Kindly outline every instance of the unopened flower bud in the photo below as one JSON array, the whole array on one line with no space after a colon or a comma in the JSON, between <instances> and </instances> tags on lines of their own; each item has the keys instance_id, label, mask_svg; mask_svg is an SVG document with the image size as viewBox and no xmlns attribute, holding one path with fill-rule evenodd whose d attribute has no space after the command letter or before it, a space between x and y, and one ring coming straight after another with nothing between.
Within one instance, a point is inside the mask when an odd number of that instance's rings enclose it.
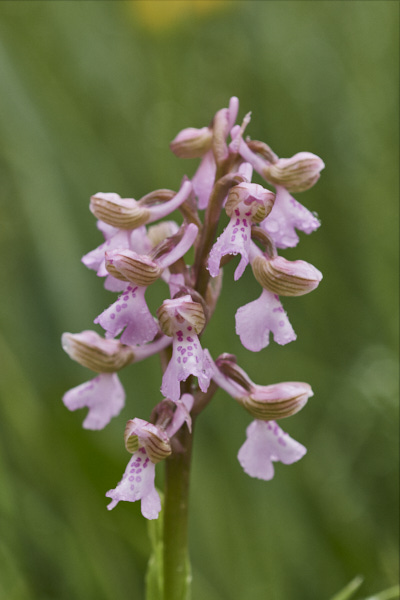
<instances>
[{"instance_id":1,"label":"unopened flower bud","mask_svg":"<svg viewBox=\"0 0 400 600\"><path fill-rule=\"evenodd\" d=\"M201 157L211 148L213 133L209 127L204 127L199 129L195 128L187 128L178 133L178 134L170 144L170 148L174 154L180 158L197 158Z\"/></svg>"},{"instance_id":2,"label":"unopened flower bud","mask_svg":"<svg viewBox=\"0 0 400 600\"><path fill-rule=\"evenodd\" d=\"M139 204L136 200L128 198L121 198L118 194L112 193L99 193L91 197L90 202L90 209L97 219L120 229L135 229L146 223L150 218L151 213L149 209Z\"/></svg>"},{"instance_id":3,"label":"unopened flower bud","mask_svg":"<svg viewBox=\"0 0 400 600\"><path fill-rule=\"evenodd\" d=\"M301 382L287 382L264 386L255 384L243 369L236 364L234 355L223 354L216 360L213 378L217 384L235 399L256 419L267 421L288 417L301 410L313 393L309 384Z\"/></svg>"},{"instance_id":4,"label":"unopened flower bud","mask_svg":"<svg viewBox=\"0 0 400 600\"><path fill-rule=\"evenodd\" d=\"M266 421L289 417L301 410L306 403L309 397L313 395L310 385L302 382L286 382L265 386L253 385L252 389L249 394L239 400L243 407L255 418Z\"/></svg>"},{"instance_id":5,"label":"unopened flower bud","mask_svg":"<svg viewBox=\"0 0 400 600\"><path fill-rule=\"evenodd\" d=\"M136 418L127 422L124 434L125 448L132 454L138 451L139 447L143 447L151 462L155 464L168 457L171 453L171 447L168 435L165 431L158 427L141 419Z\"/></svg>"},{"instance_id":6,"label":"unopened flower bud","mask_svg":"<svg viewBox=\"0 0 400 600\"><path fill-rule=\"evenodd\" d=\"M269 214L273 207L275 199L275 194L258 184L248 183L244 182L232 187L229 192L225 206L225 210L228 216L232 218L235 210L239 204L244 203L248 208L251 223L259 223L265 219Z\"/></svg>"},{"instance_id":7,"label":"unopened flower bud","mask_svg":"<svg viewBox=\"0 0 400 600\"><path fill-rule=\"evenodd\" d=\"M115 250L105 253L105 263L107 270L112 276L124 281L128 281L138 286L147 287L161 276L163 269L146 255L140 255L133 251L129 250Z\"/></svg>"},{"instance_id":8,"label":"unopened flower bud","mask_svg":"<svg viewBox=\"0 0 400 600\"><path fill-rule=\"evenodd\" d=\"M62 336L62 347L73 360L86 367L98 373L112 373L118 371L134 360L134 352L131 348L114 339L104 339L94 331L87 330L77 334L65 333Z\"/></svg>"},{"instance_id":9,"label":"unopened flower bud","mask_svg":"<svg viewBox=\"0 0 400 600\"><path fill-rule=\"evenodd\" d=\"M320 176L320 171L325 167L324 163L317 155L307 152L300 152L289 158L281 158L272 164L266 164L264 168L265 177L271 184L281 186L292 192L301 192L310 188L316 183Z\"/></svg>"},{"instance_id":10,"label":"unopened flower bud","mask_svg":"<svg viewBox=\"0 0 400 600\"><path fill-rule=\"evenodd\" d=\"M192 326L196 334L199 335L203 329L205 324L205 315L201 304L193 301L190 295L186 295L179 298L164 301L157 311L157 315L160 327L165 334L172 337L178 329L184 324Z\"/></svg>"},{"instance_id":11,"label":"unopened flower bud","mask_svg":"<svg viewBox=\"0 0 400 600\"><path fill-rule=\"evenodd\" d=\"M287 260L281 256L277 256L269 260L263 256L256 256L252 263L253 272L256 279L264 289L268 290L279 296L300 296L309 293L317 287L322 278L322 273L311 264L301 260L291 261Z\"/></svg>"}]
</instances>

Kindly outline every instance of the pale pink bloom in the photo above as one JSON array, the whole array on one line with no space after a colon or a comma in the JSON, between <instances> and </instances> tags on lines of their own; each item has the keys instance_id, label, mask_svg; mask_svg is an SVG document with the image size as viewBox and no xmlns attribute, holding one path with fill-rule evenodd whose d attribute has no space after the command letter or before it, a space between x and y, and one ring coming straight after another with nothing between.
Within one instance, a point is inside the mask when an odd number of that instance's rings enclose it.
<instances>
[{"instance_id":1,"label":"pale pink bloom","mask_svg":"<svg viewBox=\"0 0 400 600\"><path fill-rule=\"evenodd\" d=\"M256 216L261 210L263 215L270 210L273 203L274 194L257 184L249 183L242 183L231 188L227 203L227 207L231 197L234 197L241 200L235 203L234 207L229 207L230 221L211 249L208 261L208 269L212 277L216 277L219 272L220 262L222 257L228 254L234 255L239 254L242 256L238 266L235 271L234 278L236 281L241 277L249 261L249 257L251 240L251 227L254 222L259 222Z\"/></svg>"},{"instance_id":2,"label":"pale pink bloom","mask_svg":"<svg viewBox=\"0 0 400 600\"><path fill-rule=\"evenodd\" d=\"M257 352L269 345L270 332L275 340L279 345L284 345L296 339L296 335L283 308L278 296L267 290L263 289L259 298L239 308L236 313L236 332L239 336L243 346L252 351Z\"/></svg>"},{"instance_id":3,"label":"pale pink bloom","mask_svg":"<svg viewBox=\"0 0 400 600\"><path fill-rule=\"evenodd\" d=\"M125 402L125 393L123 388L116 373L99 373L95 378L76 387L70 390L64 394L63 399L64 404L69 410L74 411L84 407L88 407L89 411L83 423L83 427L87 429L99 430L105 427L113 417L118 415L124 406Z\"/></svg>"},{"instance_id":4,"label":"pale pink bloom","mask_svg":"<svg viewBox=\"0 0 400 600\"><path fill-rule=\"evenodd\" d=\"M159 513L161 509L161 503L159 495L155 487L155 464L151 462L143 445L139 447L138 451L133 454L128 464L121 480L115 489L109 490L105 495L113 500L107 507L110 511L121 501L127 501L134 502L141 499L141 511L143 516L150 520L158 518Z\"/></svg>"},{"instance_id":5,"label":"pale pink bloom","mask_svg":"<svg viewBox=\"0 0 400 600\"><path fill-rule=\"evenodd\" d=\"M186 421L189 430L191 426L190 412L194 401L193 396L185 393L176 404L176 409L171 421L165 430L157 426L137 418L129 422L129 435L138 436L138 450L133 453L122 478L115 489L109 490L105 495L113 500L107 507L110 511L121 501L127 501L134 502L141 499L141 511L143 516L149 520L158 518L161 507L160 497L155 487L155 463L149 458L153 453L147 450L147 444L151 445L152 450L157 454L157 441L159 440L162 448L167 447L170 440ZM162 460L162 450L158 460Z\"/></svg>"},{"instance_id":6,"label":"pale pink bloom","mask_svg":"<svg viewBox=\"0 0 400 600\"><path fill-rule=\"evenodd\" d=\"M201 347L198 336L201 332L205 323L205 317L201 304L193 301L189 294L181 297L164 301L157 312L161 329L165 333L173 338L173 352L167 368L163 375L161 391L165 397L175 402L180 399L180 382L185 380L191 375L197 377L200 388L205 392L209 386L211 374L211 366L206 354Z\"/></svg>"},{"instance_id":7,"label":"pale pink bloom","mask_svg":"<svg viewBox=\"0 0 400 600\"><path fill-rule=\"evenodd\" d=\"M245 472L250 476L264 480L269 480L273 478L274 474L273 462L281 462L285 464L291 464L301 459L306 452L306 448L298 442L294 440L277 425L275 421L268 421L254 420L247 428L246 432L247 438L245 442L240 449L238 455L238 459Z\"/></svg>"},{"instance_id":8,"label":"pale pink bloom","mask_svg":"<svg viewBox=\"0 0 400 600\"><path fill-rule=\"evenodd\" d=\"M173 336L173 351L171 359L163 376L162 381L161 391L164 396L175 402L179 400L181 394L180 389L180 382L185 380L191 375L197 377L200 388L203 392L207 391L210 382L211 374L210 364L201 346L197 335L194 330L193 326L185 322L179 325Z\"/></svg>"}]
</instances>

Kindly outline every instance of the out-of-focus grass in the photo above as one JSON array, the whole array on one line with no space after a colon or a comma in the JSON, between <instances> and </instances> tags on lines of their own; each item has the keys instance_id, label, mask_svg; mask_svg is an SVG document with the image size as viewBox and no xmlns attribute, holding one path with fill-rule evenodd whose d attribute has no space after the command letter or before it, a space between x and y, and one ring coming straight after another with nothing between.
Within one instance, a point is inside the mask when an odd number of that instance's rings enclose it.
<instances>
[{"instance_id":1,"label":"out-of-focus grass","mask_svg":"<svg viewBox=\"0 0 400 600\"><path fill-rule=\"evenodd\" d=\"M241 99L240 117L252 110L251 137L267 141L281 157L306 149L322 156L327 165L317 186L297 198L321 217L322 228L284 256L309 260L325 273L321 287L309 296L284 301L299 340L285 347L272 346L256 355L244 350L234 332L234 312L260 293L249 272L234 286L228 265L223 299L203 340L215 355L226 350L237 354L240 363L258 383L305 379L313 385L315 396L302 412L283 426L310 450L300 464L276 467L276 479L268 483L247 478L235 459L250 419L221 391L198 423L193 466L191 540L195 600L273 599L320 600L331 597L358 574L365 576L358 597L371 596L395 583L397 576L397 222L397 40L398 4L390 2L231 2L204 14L194 12L200 1L162 31L146 19L151 2L0 2L0 176L1 377L0 596L12 600L141 598L149 544L139 506L123 503L108 514L104 492L117 483L127 460L121 436L126 419L138 416L146 419L159 396L159 366L155 358L121 374L129 399L123 413L102 432L81 431L82 414L68 413L60 402L63 392L91 375L66 357L58 344L62 332L89 329L94 318L114 298L80 262L80 257L102 241L87 207L90 194L108 190L136 198L158 187L178 188L182 175L194 173L195 161L181 162L168 151L168 143L183 126L204 126L233 94Z\"/></svg>"}]
</instances>

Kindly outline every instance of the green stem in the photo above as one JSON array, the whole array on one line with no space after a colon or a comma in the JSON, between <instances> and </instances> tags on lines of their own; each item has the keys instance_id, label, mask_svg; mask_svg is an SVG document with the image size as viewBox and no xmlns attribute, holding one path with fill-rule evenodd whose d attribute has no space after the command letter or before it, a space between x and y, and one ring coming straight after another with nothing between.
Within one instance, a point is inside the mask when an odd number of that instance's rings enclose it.
<instances>
[{"instance_id":1,"label":"green stem","mask_svg":"<svg viewBox=\"0 0 400 600\"><path fill-rule=\"evenodd\" d=\"M183 426L174 437L180 446L166 461L164 501L164 600L185 600L189 597L188 593L190 585L190 575L188 553L188 503L191 453L194 432L190 433L187 427Z\"/></svg>"}]
</instances>

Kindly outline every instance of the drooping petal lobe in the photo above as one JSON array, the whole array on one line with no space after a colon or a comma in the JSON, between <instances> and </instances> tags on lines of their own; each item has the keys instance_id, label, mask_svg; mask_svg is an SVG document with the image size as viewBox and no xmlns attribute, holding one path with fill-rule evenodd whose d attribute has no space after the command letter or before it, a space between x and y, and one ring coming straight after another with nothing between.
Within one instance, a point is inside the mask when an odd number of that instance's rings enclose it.
<instances>
[{"instance_id":1,"label":"drooping petal lobe","mask_svg":"<svg viewBox=\"0 0 400 600\"><path fill-rule=\"evenodd\" d=\"M247 439L240 449L238 455L238 459L245 472L249 475L256 478L264 480L269 480L273 478L274 474L273 462L281 462L285 464L291 464L301 459L306 452L306 448L302 445L293 439L286 433L273 421L267 421L255 420L248 427L246 431Z\"/></svg>"},{"instance_id":2,"label":"drooping petal lobe","mask_svg":"<svg viewBox=\"0 0 400 600\"><path fill-rule=\"evenodd\" d=\"M130 345L143 344L153 340L158 331L157 323L151 314L144 297L146 289L145 287L129 285L117 301L110 306L97 317L94 322L100 324L110 336L114 337L124 330L120 339L122 343Z\"/></svg>"},{"instance_id":3,"label":"drooping petal lobe","mask_svg":"<svg viewBox=\"0 0 400 600\"><path fill-rule=\"evenodd\" d=\"M257 352L268 346L271 332L276 343L284 345L296 339L296 335L290 323L286 313L281 304L278 296L264 289L259 298L239 308L236 313L236 332L239 336L242 344L250 351Z\"/></svg>"},{"instance_id":4,"label":"drooping petal lobe","mask_svg":"<svg viewBox=\"0 0 400 600\"><path fill-rule=\"evenodd\" d=\"M85 407L89 408L88 414L82 426L86 429L98 430L103 428L110 422L111 418L118 415L124 406L125 402L125 392L116 373L102 373L93 379L70 390L64 395L63 400L66 407L72 411Z\"/></svg>"},{"instance_id":5,"label":"drooping petal lobe","mask_svg":"<svg viewBox=\"0 0 400 600\"><path fill-rule=\"evenodd\" d=\"M320 222L316 216L294 199L286 189L281 186L277 186L275 202L274 206L269 216L261 223L261 227L270 235L278 248L282 248L295 247L299 240L296 230L297 229L309 235L320 226Z\"/></svg>"},{"instance_id":6,"label":"drooping petal lobe","mask_svg":"<svg viewBox=\"0 0 400 600\"><path fill-rule=\"evenodd\" d=\"M141 500L141 511L144 517L148 519L156 519L161 509L161 503L160 498L155 488L155 464L151 462L145 450L142 446L138 451L133 454L128 464L121 480L115 489L109 490L105 495L113 500L107 507L110 511L121 501L126 501L133 502Z\"/></svg>"}]
</instances>

